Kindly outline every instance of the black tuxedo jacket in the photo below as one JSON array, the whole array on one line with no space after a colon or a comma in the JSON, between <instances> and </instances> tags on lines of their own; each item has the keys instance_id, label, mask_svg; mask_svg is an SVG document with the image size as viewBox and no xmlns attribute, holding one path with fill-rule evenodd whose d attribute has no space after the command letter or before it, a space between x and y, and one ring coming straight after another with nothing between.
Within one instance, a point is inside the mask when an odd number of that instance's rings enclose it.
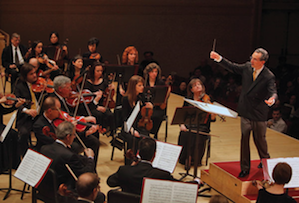
<instances>
[{"instance_id":1,"label":"black tuxedo jacket","mask_svg":"<svg viewBox=\"0 0 299 203\"><path fill-rule=\"evenodd\" d=\"M267 121L268 112L270 107L263 101L275 96L277 100L277 93L275 83L275 77L273 73L265 66L258 76L255 81L253 81L252 72L253 74L253 69L250 62L242 64L236 64L231 62L224 58L223 58L219 64L228 70L237 74L242 75L242 89L241 94L239 98L238 107L237 109L240 116L247 118L253 121Z\"/></svg>"},{"instance_id":2,"label":"black tuxedo jacket","mask_svg":"<svg viewBox=\"0 0 299 203\"><path fill-rule=\"evenodd\" d=\"M155 168L153 168L151 164L143 162L139 162L137 165L133 166L128 165L124 166L120 166L117 172L108 177L107 182L107 184L111 187L115 187L120 186L122 189L122 191L141 195L142 184L143 180L144 177L151 178L169 180L175 180L171 174L169 172Z\"/></svg>"},{"instance_id":3,"label":"black tuxedo jacket","mask_svg":"<svg viewBox=\"0 0 299 203\"><path fill-rule=\"evenodd\" d=\"M43 133L43 128L45 127L49 127L50 131L50 132L55 134L55 130L51 123L47 120L43 114L41 115L40 115L34 123L33 126L33 132L34 132L37 139L36 150L39 151L40 151L41 146L49 144L51 144L55 141L52 137L48 136Z\"/></svg>"},{"instance_id":4,"label":"black tuxedo jacket","mask_svg":"<svg viewBox=\"0 0 299 203\"><path fill-rule=\"evenodd\" d=\"M9 65L13 64L13 51L11 43L10 45L4 48L2 54L2 66L6 68L5 69L9 68ZM24 57L27 52L27 48L24 46L20 44L19 47L20 50L23 57L24 59ZM25 62L25 59L24 60Z\"/></svg>"},{"instance_id":5,"label":"black tuxedo jacket","mask_svg":"<svg viewBox=\"0 0 299 203\"><path fill-rule=\"evenodd\" d=\"M53 161L50 167L56 172L58 184L64 183L71 186L71 188L75 188L75 181L66 167L65 164L68 164L78 178L81 174L82 174L86 172L94 172L94 163L93 159L88 158L85 156L81 156L73 152L71 149L67 148L61 144L56 142L53 143L49 145L46 145L41 147L41 153L48 157L52 159Z\"/></svg>"},{"instance_id":6,"label":"black tuxedo jacket","mask_svg":"<svg viewBox=\"0 0 299 203\"><path fill-rule=\"evenodd\" d=\"M15 88L15 96L18 98L23 98L27 100L32 100L29 88L26 82L22 81L18 81L18 82ZM31 108L31 104L22 104L18 109L16 126L17 128L21 126L25 123L26 119L32 119L32 117L23 112L22 111L23 108L27 108L29 109ZM36 93L35 92L35 96L38 101L40 94Z\"/></svg>"}]
</instances>

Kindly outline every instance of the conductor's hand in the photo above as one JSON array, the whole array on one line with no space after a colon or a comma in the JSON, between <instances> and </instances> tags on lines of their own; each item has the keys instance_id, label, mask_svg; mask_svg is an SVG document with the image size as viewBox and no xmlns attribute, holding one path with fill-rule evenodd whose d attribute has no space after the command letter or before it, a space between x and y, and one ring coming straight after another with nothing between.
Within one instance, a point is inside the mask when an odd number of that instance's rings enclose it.
<instances>
[{"instance_id":1,"label":"conductor's hand","mask_svg":"<svg viewBox=\"0 0 299 203\"><path fill-rule=\"evenodd\" d=\"M94 153L92 149L88 148L84 149L84 152L87 157L94 157Z\"/></svg>"},{"instance_id":2,"label":"conductor's hand","mask_svg":"<svg viewBox=\"0 0 299 203\"><path fill-rule=\"evenodd\" d=\"M183 124L181 125L180 126L180 131L185 131L183 132L187 131L187 129L185 125Z\"/></svg>"},{"instance_id":3,"label":"conductor's hand","mask_svg":"<svg viewBox=\"0 0 299 203\"><path fill-rule=\"evenodd\" d=\"M220 61L221 57L219 54L213 51L211 51L210 54L210 58L216 60L216 61Z\"/></svg>"},{"instance_id":4,"label":"conductor's hand","mask_svg":"<svg viewBox=\"0 0 299 203\"><path fill-rule=\"evenodd\" d=\"M265 102L268 106L272 106L275 102L275 98L274 97L270 97L267 101L266 99Z\"/></svg>"}]
</instances>

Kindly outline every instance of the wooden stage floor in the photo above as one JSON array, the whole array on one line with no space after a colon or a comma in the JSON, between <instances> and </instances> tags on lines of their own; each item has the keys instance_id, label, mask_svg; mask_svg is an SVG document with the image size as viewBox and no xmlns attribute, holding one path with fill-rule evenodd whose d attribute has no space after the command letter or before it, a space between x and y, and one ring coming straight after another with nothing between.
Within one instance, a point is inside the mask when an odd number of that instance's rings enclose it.
<instances>
[{"instance_id":1,"label":"wooden stage floor","mask_svg":"<svg viewBox=\"0 0 299 203\"><path fill-rule=\"evenodd\" d=\"M218 118L216 122L211 124L211 134L218 135L221 137L211 137L211 157L209 162L238 161L240 154L240 123L239 119L226 118L226 122L221 122ZM116 149L115 152L113 161L110 160L112 148L110 144L111 137L101 136L100 139L101 143L97 170L98 174L101 179L101 191L106 194L111 188L106 184L106 180L109 175L117 171L118 167L123 164L123 152ZM299 155L299 141L286 135L274 131L268 128L267 133L267 137L269 152L272 158L285 157L294 157ZM169 117L168 134L167 142L177 144L179 132L179 127L176 125L170 125L176 107L181 107L183 103L183 98L173 94L172 93L169 99L167 112ZM5 202L15 203L20 202L27 203L31 202L31 194L25 194L23 201L20 199L21 193L12 191L10 195ZM8 187L8 176L2 174L0 177L0 188L4 188ZM178 163L173 175L176 178L180 178L179 172L185 172L184 166ZM259 159L258 154L251 138L251 159ZM164 142L165 130L165 122L163 122L159 134L158 139ZM22 189L24 184L20 181L13 177L13 188ZM197 202L205 203L209 201L209 198L203 197L199 197ZM5 191L0 191L0 203L5 195ZM207 166L198 167L198 173L200 176L200 170L209 168ZM5 118L4 122L7 123L10 116L8 114ZM207 192L203 194L218 194L213 190L211 192ZM193 175L193 167L189 172ZM191 180L190 177L185 180ZM205 159L204 157L203 162L204 164Z\"/></svg>"}]
</instances>

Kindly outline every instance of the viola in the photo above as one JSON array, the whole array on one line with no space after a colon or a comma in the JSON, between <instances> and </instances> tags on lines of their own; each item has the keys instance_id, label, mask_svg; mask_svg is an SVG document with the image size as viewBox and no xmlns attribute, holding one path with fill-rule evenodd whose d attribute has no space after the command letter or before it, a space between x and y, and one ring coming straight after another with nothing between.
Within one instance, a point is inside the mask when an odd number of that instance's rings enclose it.
<instances>
[{"instance_id":1,"label":"viola","mask_svg":"<svg viewBox=\"0 0 299 203\"><path fill-rule=\"evenodd\" d=\"M111 109L115 108L116 104L114 100L113 99L115 92L116 91L112 88L107 87L104 92L103 95L104 99L103 101L103 105L105 108L109 107L107 108ZM114 74L112 79L110 83L111 85L114 82L116 74Z\"/></svg>"},{"instance_id":2,"label":"viola","mask_svg":"<svg viewBox=\"0 0 299 203\"><path fill-rule=\"evenodd\" d=\"M98 60L102 57L101 56L99 53L92 53L89 58L89 59L93 59Z\"/></svg>"},{"instance_id":3,"label":"viola","mask_svg":"<svg viewBox=\"0 0 299 203\"><path fill-rule=\"evenodd\" d=\"M4 104L9 105L13 105L17 100L18 102L18 98L13 94L6 94L5 96L7 100ZM25 103L28 104L32 103L32 101L30 100L25 100ZM4 95L0 94L0 98L4 97L2 96Z\"/></svg>"},{"instance_id":4,"label":"viola","mask_svg":"<svg viewBox=\"0 0 299 203\"><path fill-rule=\"evenodd\" d=\"M142 116L142 117L138 122L138 127L143 127L148 131L150 131L153 127L153 120L152 122L151 117L153 113L153 109L151 108L149 108L145 106L143 106L140 111ZM149 96L151 95L147 94L147 99L149 102Z\"/></svg>"},{"instance_id":5,"label":"viola","mask_svg":"<svg viewBox=\"0 0 299 203\"><path fill-rule=\"evenodd\" d=\"M75 120L76 122L77 120L76 131L81 132L83 132L86 128L86 126L90 126L93 124L86 123L85 118L82 116L76 116L75 118L69 115L67 112L61 111L60 116L54 120L53 121L54 126L56 127L61 123L65 121L69 121L71 122Z\"/></svg>"},{"instance_id":6,"label":"viola","mask_svg":"<svg viewBox=\"0 0 299 203\"><path fill-rule=\"evenodd\" d=\"M84 100L87 104L88 104L93 101L95 94L94 94L89 90L87 89L83 89L82 92L82 94L79 102L82 103L83 103ZM66 103L70 106L75 108L78 103L78 94L80 93L73 91L71 91L70 97L66 99Z\"/></svg>"},{"instance_id":7,"label":"viola","mask_svg":"<svg viewBox=\"0 0 299 203\"><path fill-rule=\"evenodd\" d=\"M45 64L50 68L54 68L54 67L56 64L56 62L52 60L50 60L46 54L42 53L43 54L39 54L38 59L39 63Z\"/></svg>"},{"instance_id":8,"label":"viola","mask_svg":"<svg viewBox=\"0 0 299 203\"><path fill-rule=\"evenodd\" d=\"M54 135L56 134L50 131L50 127L48 126L44 126L42 130L43 134L54 139L55 141L57 139L56 135Z\"/></svg>"},{"instance_id":9,"label":"viola","mask_svg":"<svg viewBox=\"0 0 299 203\"><path fill-rule=\"evenodd\" d=\"M86 128L87 126L98 125L96 124L87 123L84 117L83 116L79 116L73 117L71 116L66 112L59 110L60 112L60 116L54 120L53 121L54 126L56 127L61 123L65 121L69 121L70 122L75 121L77 122L76 129L77 132L83 132ZM101 134L102 133L106 132L106 129L101 126L100 125L98 130Z\"/></svg>"},{"instance_id":10,"label":"viola","mask_svg":"<svg viewBox=\"0 0 299 203\"><path fill-rule=\"evenodd\" d=\"M50 79L45 79L41 77L38 77L37 81L34 83L33 83L31 87L33 92L40 92L45 91L49 93L53 93L54 91L54 84L52 80Z\"/></svg>"}]
</instances>

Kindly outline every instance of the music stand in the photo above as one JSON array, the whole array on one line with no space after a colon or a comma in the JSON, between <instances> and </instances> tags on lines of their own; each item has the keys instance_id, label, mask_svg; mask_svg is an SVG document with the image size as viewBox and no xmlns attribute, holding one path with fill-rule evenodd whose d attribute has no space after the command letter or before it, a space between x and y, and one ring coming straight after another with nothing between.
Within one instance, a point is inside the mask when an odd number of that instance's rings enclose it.
<instances>
[{"instance_id":1,"label":"music stand","mask_svg":"<svg viewBox=\"0 0 299 203\"><path fill-rule=\"evenodd\" d=\"M197 147L197 145L199 141L198 135L200 134L199 129L199 125L203 123L204 123L206 116L207 113L195 107L177 107L171 125L183 124L191 126L193 123L193 125L197 125L197 133L195 142ZM185 163L186 173L180 173L182 176L181 180L188 176L197 177L198 157L198 149L199 148L195 147L195 151L193 152L195 156L194 159L194 175L189 174L189 171L191 167L191 139L192 133L191 135L191 130L189 127L189 134L187 148L187 157Z\"/></svg>"},{"instance_id":2,"label":"music stand","mask_svg":"<svg viewBox=\"0 0 299 203\"><path fill-rule=\"evenodd\" d=\"M168 87L166 86L156 86L152 87L146 86L148 87L145 87L143 92L147 94L147 93L151 94L152 98L151 96L151 101L153 104L157 104L164 103L165 99L168 89Z\"/></svg>"},{"instance_id":3,"label":"music stand","mask_svg":"<svg viewBox=\"0 0 299 203\"><path fill-rule=\"evenodd\" d=\"M122 81L122 82L127 83L132 76L135 75L136 70L136 66L138 69L138 66L131 65L113 65L107 64L109 65L104 65L105 71L108 76L111 73L116 73L116 79L114 80L119 80L120 77Z\"/></svg>"}]
</instances>

